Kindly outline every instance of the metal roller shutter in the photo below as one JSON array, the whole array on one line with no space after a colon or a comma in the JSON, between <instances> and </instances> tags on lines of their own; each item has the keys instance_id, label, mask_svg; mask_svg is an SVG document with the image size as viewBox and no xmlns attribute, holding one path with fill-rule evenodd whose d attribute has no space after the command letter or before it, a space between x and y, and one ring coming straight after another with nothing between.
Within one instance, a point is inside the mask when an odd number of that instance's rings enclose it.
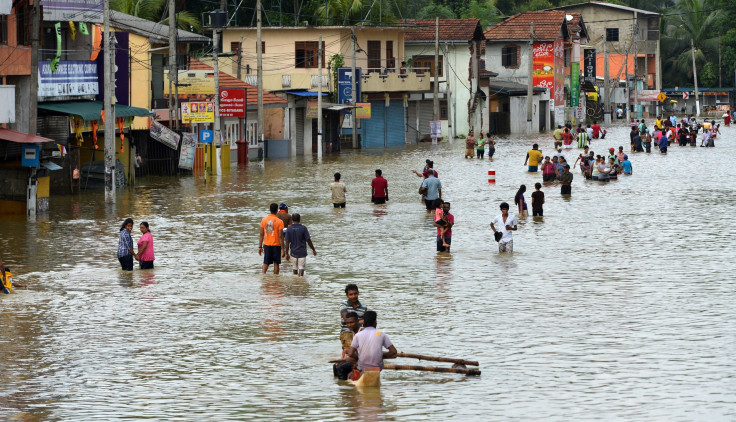
<instances>
[{"instance_id":1,"label":"metal roller shutter","mask_svg":"<svg viewBox=\"0 0 736 422\"><path fill-rule=\"evenodd\" d=\"M295 118L296 125L295 131L296 153L297 156L304 156L304 124L305 108L296 108L296 120Z\"/></svg>"},{"instance_id":2,"label":"metal roller shutter","mask_svg":"<svg viewBox=\"0 0 736 422\"><path fill-rule=\"evenodd\" d=\"M385 146L400 146L405 145L404 116L403 100L391 100L388 108L384 108L386 115L385 142Z\"/></svg>"},{"instance_id":3,"label":"metal roller shutter","mask_svg":"<svg viewBox=\"0 0 736 422\"><path fill-rule=\"evenodd\" d=\"M420 138L419 137L419 133L417 125L417 102L415 101L409 103L408 112L407 132L406 133L407 139L412 142L418 142Z\"/></svg>"},{"instance_id":4,"label":"metal roller shutter","mask_svg":"<svg viewBox=\"0 0 736 422\"><path fill-rule=\"evenodd\" d=\"M362 120L363 130L362 148L376 148L385 146L385 109L383 101L371 102L371 118Z\"/></svg>"}]
</instances>

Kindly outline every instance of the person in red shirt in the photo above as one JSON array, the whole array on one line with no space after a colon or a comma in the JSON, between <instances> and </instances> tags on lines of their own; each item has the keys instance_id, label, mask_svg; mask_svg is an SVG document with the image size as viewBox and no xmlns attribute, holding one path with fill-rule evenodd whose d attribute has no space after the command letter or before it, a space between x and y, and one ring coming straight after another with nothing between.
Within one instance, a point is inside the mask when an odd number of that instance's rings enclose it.
<instances>
[{"instance_id":1,"label":"person in red shirt","mask_svg":"<svg viewBox=\"0 0 736 422\"><path fill-rule=\"evenodd\" d=\"M593 131L593 137L594 139L598 139L600 137L601 131L602 130L600 125L597 124L597 121L594 121L592 126L591 127Z\"/></svg>"},{"instance_id":2,"label":"person in red shirt","mask_svg":"<svg viewBox=\"0 0 736 422\"><path fill-rule=\"evenodd\" d=\"M386 179L382 177L382 172L379 168L375 172L376 177L372 180L371 184L372 192L372 202L375 204L383 204L389 200L388 195L388 184Z\"/></svg>"}]
</instances>

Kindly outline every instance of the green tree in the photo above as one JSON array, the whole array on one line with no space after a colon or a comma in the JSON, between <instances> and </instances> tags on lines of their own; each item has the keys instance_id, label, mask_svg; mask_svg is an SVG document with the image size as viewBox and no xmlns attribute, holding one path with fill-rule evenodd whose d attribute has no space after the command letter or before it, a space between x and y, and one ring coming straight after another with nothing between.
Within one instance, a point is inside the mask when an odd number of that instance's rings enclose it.
<instances>
[{"instance_id":1,"label":"green tree","mask_svg":"<svg viewBox=\"0 0 736 422\"><path fill-rule=\"evenodd\" d=\"M168 25L168 16L163 20L161 19L167 0L112 0L109 7L113 10L162 24ZM178 9L183 11L176 13L176 19L177 27L181 29L188 30L199 31L201 27L200 19L194 14L186 10Z\"/></svg>"},{"instance_id":2,"label":"green tree","mask_svg":"<svg viewBox=\"0 0 736 422\"><path fill-rule=\"evenodd\" d=\"M441 19L453 19L458 17L449 7L442 5L432 3L427 5L419 11L418 16L419 19L433 19L437 17Z\"/></svg>"},{"instance_id":3,"label":"green tree","mask_svg":"<svg viewBox=\"0 0 736 422\"><path fill-rule=\"evenodd\" d=\"M459 12L460 18L479 18L482 26L487 27L495 24L501 21L502 16L500 11L495 6L491 0L471 0L467 7L461 8L460 13Z\"/></svg>"},{"instance_id":4,"label":"green tree","mask_svg":"<svg viewBox=\"0 0 736 422\"><path fill-rule=\"evenodd\" d=\"M718 83L717 65L712 62L707 62L703 67L701 71L698 76L700 80L699 82L700 86L707 87L717 87Z\"/></svg>"}]
</instances>

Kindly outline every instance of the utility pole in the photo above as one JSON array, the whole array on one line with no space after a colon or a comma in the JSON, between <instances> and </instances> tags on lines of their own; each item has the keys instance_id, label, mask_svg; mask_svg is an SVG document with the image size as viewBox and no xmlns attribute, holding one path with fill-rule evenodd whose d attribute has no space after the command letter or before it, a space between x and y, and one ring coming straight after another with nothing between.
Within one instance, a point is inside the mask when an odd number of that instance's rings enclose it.
<instances>
[{"instance_id":1,"label":"utility pole","mask_svg":"<svg viewBox=\"0 0 736 422\"><path fill-rule=\"evenodd\" d=\"M32 44L31 57L30 94L29 109L29 119L28 134L37 135L37 114L38 92L38 54L39 50L40 22L41 18L40 1L33 1L33 7L31 41Z\"/></svg>"},{"instance_id":2,"label":"utility pole","mask_svg":"<svg viewBox=\"0 0 736 422\"><path fill-rule=\"evenodd\" d=\"M237 78L241 80L242 80L242 51L243 37L241 34L241 37L238 48L237 57Z\"/></svg>"},{"instance_id":3,"label":"utility pole","mask_svg":"<svg viewBox=\"0 0 736 422\"><path fill-rule=\"evenodd\" d=\"M352 58L351 81L351 86L352 106L355 107L358 101L356 89L356 42L356 37L354 29L351 28L352 48ZM357 120L356 115L357 113L355 108L352 109L352 145L353 149L358 149L357 132Z\"/></svg>"},{"instance_id":4,"label":"utility pole","mask_svg":"<svg viewBox=\"0 0 736 422\"><path fill-rule=\"evenodd\" d=\"M446 41L444 48L444 57L445 73L446 85L447 105L448 127L448 137L450 140L454 139L452 111L451 88L450 83L451 77L450 79L449 55L449 51L448 46Z\"/></svg>"},{"instance_id":5,"label":"utility pole","mask_svg":"<svg viewBox=\"0 0 736 422\"><path fill-rule=\"evenodd\" d=\"M104 40L104 56L103 60L105 80L104 93L104 131L105 145L104 149L105 153L105 197L106 201L114 202L116 193L115 143L116 139L115 128L115 112L113 100L115 83L115 73L113 68L115 53L110 24L110 15L109 0L103 0Z\"/></svg>"},{"instance_id":6,"label":"utility pole","mask_svg":"<svg viewBox=\"0 0 736 422\"><path fill-rule=\"evenodd\" d=\"M719 77L719 88L722 88L722 59L721 50L722 38L723 37L719 36L718 53L718 57L719 63L718 61Z\"/></svg>"},{"instance_id":7,"label":"utility pole","mask_svg":"<svg viewBox=\"0 0 736 422\"><path fill-rule=\"evenodd\" d=\"M440 70L439 65L439 17L436 17L435 40L435 47L434 70L433 97L433 120L439 120L439 77L438 75Z\"/></svg>"},{"instance_id":8,"label":"utility pole","mask_svg":"<svg viewBox=\"0 0 736 422\"><path fill-rule=\"evenodd\" d=\"M700 110L699 93L698 88L697 71L695 57L695 49L693 40L691 38L691 48L693 68L694 80L694 87L696 106L696 117L700 115Z\"/></svg>"},{"instance_id":9,"label":"utility pole","mask_svg":"<svg viewBox=\"0 0 736 422\"><path fill-rule=\"evenodd\" d=\"M533 21L530 25L530 37L528 59L528 73L527 96L527 127L526 129L527 135L532 135L533 105L533 54L534 32L534 26Z\"/></svg>"},{"instance_id":10,"label":"utility pole","mask_svg":"<svg viewBox=\"0 0 736 422\"><path fill-rule=\"evenodd\" d=\"M634 109L636 112L636 116L639 120L642 116L640 112L640 108L638 100L638 74L637 70L638 54L638 43L637 45L638 30L634 35L634 41L633 39L634 47L634 53L633 57L634 63L634 76L633 80L634 84ZM627 85L628 87L628 80Z\"/></svg>"},{"instance_id":11,"label":"utility pole","mask_svg":"<svg viewBox=\"0 0 736 422\"><path fill-rule=\"evenodd\" d=\"M317 101L318 105L317 116L318 121L317 124L317 150L318 160L321 160L322 156L323 125L322 118L322 71L323 61L322 57L323 55L322 36L320 33L318 44L318 97Z\"/></svg>"},{"instance_id":12,"label":"utility pole","mask_svg":"<svg viewBox=\"0 0 736 422\"><path fill-rule=\"evenodd\" d=\"M604 86L605 90L604 109L604 121L606 125L611 125L611 103L610 99L611 95L611 88L609 68L609 62L608 53L607 40L604 39Z\"/></svg>"},{"instance_id":13,"label":"utility pole","mask_svg":"<svg viewBox=\"0 0 736 422\"><path fill-rule=\"evenodd\" d=\"M214 81L214 124L213 139L209 147L210 152L208 157L210 174L217 174L215 157L216 146L215 142L220 142L221 127L220 112L219 73L219 60L218 56L219 42L220 42L219 37L220 36L218 28L213 28L213 44L214 42L213 55Z\"/></svg>"},{"instance_id":14,"label":"utility pole","mask_svg":"<svg viewBox=\"0 0 736 422\"><path fill-rule=\"evenodd\" d=\"M261 0L257 0L256 9L257 7L257 43L256 47L257 55L257 137L259 145L259 148L265 148L264 141L264 126L263 97L263 80L262 57L262 45L261 22L262 10ZM263 151L263 155L265 158L265 151Z\"/></svg>"},{"instance_id":15,"label":"utility pole","mask_svg":"<svg viewBox=\"0 0 736 422\"><path fill-rule=\"evenodd\" d=\"M168 70L169 72L169 128L173 129L175 124L178 128L178 108L175 102L175 97L174 92L177 86L178 78L178 72L176 68L176 25L175 0L168 0L169 30L168 28L169 44Z\"/></svg>"}]
</instances>

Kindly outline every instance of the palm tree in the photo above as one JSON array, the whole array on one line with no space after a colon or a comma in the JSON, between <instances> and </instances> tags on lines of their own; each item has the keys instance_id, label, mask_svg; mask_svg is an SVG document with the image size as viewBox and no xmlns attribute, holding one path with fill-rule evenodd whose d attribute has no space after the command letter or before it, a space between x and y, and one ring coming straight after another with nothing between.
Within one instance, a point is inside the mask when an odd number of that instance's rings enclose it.
<instances>
[{"instance_id":1,"label":"palm tree","mask_svg":"<svg viewBox=\"0 0 736 422\"><path fill-rule=\"evenodd\" d=\"M345 25L351 21L355 21L355 18L362 19L363 0L327 0L325 4L318 7L315 11L315 19L323 25Z\"/></svg>"},{"instance_id":2,"label":"palm tree","mask_svg":"<svg viewBox=\"0 0 736 422\"><path fill-rule=\"evenodd\" d=\"M675 10L679 13L669 16L665 28L665 36L662 40L663 49L667 55L666 65L675 73L687 76L690 80L693 76L691 42L696 50L696 61L699 65L707 61L706 54L717 52L718 44L718 38L714 30L716 22L721 18L723 11L719 10L711 11L713 5L710 0L678 0Z\"/></svg>"},{"instance_id":3,"label":"palm tree","mask_svg":"<svg viewBox=\"0 0 736 422\"><path fill-rule=\"evenodd\" d=\"M162 15L167 2L167 0L110 0L110 9L117 11L144 19L163 24L168 26L168 15L164 20ZM176 14L177 27L186 30L199 31L201 27L200 21L197 16L187 11L181 11Z\"/></svg>"}]
</instances>

